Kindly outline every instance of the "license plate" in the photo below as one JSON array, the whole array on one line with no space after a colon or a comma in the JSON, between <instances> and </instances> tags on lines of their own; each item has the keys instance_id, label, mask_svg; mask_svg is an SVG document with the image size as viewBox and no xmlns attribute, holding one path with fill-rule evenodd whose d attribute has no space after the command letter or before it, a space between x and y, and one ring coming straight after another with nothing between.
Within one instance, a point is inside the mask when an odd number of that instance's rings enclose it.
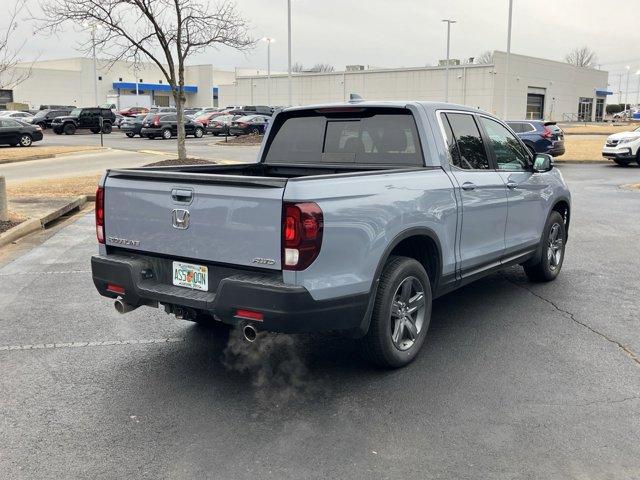
<instances>
[{"instance_id":1,"label":"license plate","mask_svg":"<svg viewBox=\"0 0 640 480\"><path fill-rule=\"evenodd\" d=\"M173 261L173 285L204 291L208 291L208 268L205 266L183 263Z\"/></svg>"}]
</instances>

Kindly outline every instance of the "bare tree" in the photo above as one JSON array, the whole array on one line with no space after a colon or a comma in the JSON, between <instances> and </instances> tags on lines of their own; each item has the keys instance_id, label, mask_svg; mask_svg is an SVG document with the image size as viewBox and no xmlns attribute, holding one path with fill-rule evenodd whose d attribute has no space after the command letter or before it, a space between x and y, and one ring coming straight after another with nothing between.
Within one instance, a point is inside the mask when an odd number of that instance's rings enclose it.
<instances>
[{"instance_id":1,"label":"bare tree","mask_svg":"<svg viewBox=\"0 0 640 480\"><path fill-rule=\"evenodd\" d=\"M484 51L478 56L474 58L474 63L477 64L492 64L494 61L493 52L491 51Z\"/></svg>"},{"instance_id":2,"label":"bare tree","mask_svg":"<svg viewBox=\"0 0 640 480\"><path fill-rule=\"evenodd\" d=\"M304 66L300 63L299 62L295 62L292 66L291 68L292 72L300 73L301 72L305 71L305 70Z\"/></svg>"},{"instance_id":3,"label":"bare tree","mask_svg":"<svg viewBox=\"0 0 640 480\"><path fill-rule=\"evenodd\" d=\"M588 46L585 46L575 49L565 56L565 61L570 64L579 67L594 67L597 61L597 57L594 51L593 52Z\"/></svg>"},{"instance_id":4,"label":"bare tree","mask_svg":"<svg viewBox=\"0 0 640 480\"><path fill-rule=\"evenodd\" d=\"M62 26L68 23L97 26L95 39L95 47L105 53L113 63L119 60L128 60L138 64L142 58L147 58L158 66L171 88L177 111L178 141L178 156L181 160L186 158L184 117L185 91L185 64L189 57L209 47L225 45L240 50L245 50L254 46L255 42L248 34L248 23L239 13L234 2L229 0L219 0L215 3L204 0L39 0L45 18L40 20L46 28L53 32L59 31ZM93 45L89 43L84 45L87 52Z\"/></svg>"},{"instance_id":5,"label":"bare tree","mask_svg":"<svg viewBox=\"0 0 640 480\"><path fill-rule=\"evenodd\" d=\"M0 89L10 89L14 88L31 76L31 66L23 68L15 68L22 62L21 53L26 42L26 39L17 45L12 45L13 37L15 31L18 25L17 18L18 14L25 6L26 0L17 0L12 9L9 9L6 14L8 20L6 29L0 31Z\"/></svg>"},{"instance_id":6,"label":"bare tree","mask_svg":"<svg viewBox=\"0 0 640 480\"><path fill-rule=\"evenodd\" d=\"M325 73L332 72L335 70L333 66L327 63L317 63L308 71L313 72L318 72Z\"/></svg>"}]
</instances>

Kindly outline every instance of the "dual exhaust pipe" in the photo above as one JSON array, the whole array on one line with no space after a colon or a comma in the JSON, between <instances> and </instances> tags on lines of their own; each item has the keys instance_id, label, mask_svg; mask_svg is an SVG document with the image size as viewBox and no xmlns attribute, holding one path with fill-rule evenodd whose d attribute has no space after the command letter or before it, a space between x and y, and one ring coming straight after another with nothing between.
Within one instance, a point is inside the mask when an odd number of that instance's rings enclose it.
<instances>
[{"instance_id":1,"label":"dual exhaust pipe","mask_svg":"<svg viewBox=\"0 0 640 480\"><path fill-rule=\"evenodd\" d=\"M125 314L134 310L140 306L138 305L134 305L127 302L119 298L114 301L114 306L117 312L121 314ZM242 328L243 337L247 342L252 343L256 341L258 332L256 328L250 324L244 324Z\"/></svg>"}]
</instances>

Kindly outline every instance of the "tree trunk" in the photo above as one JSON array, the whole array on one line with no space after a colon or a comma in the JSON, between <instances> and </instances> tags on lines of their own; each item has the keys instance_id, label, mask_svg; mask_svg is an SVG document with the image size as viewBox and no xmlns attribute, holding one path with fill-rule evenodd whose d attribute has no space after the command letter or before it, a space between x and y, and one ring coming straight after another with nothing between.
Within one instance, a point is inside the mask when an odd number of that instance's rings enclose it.
<instances>
[{"instance_id":1,"label":"tree trunk","mask_svg":"<svg viewBox=\"0 0 640 480\"><path fill-rule=\"evenodd\" d=\"M186 137L184 115L184 105L186 100L183 85L179 85L174 91L174 100L176 105L177 115L177 131L178 153L178 160L184 160L187 158L186 143Z\"/></svg>"}]
</instances>

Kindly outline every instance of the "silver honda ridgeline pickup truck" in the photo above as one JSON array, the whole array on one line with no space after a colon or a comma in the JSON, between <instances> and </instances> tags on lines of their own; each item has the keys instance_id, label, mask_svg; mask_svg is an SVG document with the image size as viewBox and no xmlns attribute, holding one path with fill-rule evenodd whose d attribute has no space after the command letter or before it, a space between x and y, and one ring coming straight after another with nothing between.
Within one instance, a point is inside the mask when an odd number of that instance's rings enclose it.
<instances>
[{"instance_id":1,"label":"silver honda ridgeline pickup truck","mask_svg":"<svg viewBox=\"0 0 640 480\"><path fill-rule=\"evenodd\" d=\"M567 239L571 209L569 189L548 155L533 155L503 122L483 112L456 105L424 102L355 102L284 109L272 118L259 153L257 164L179 166L107 170L96 194L96 226L100 253L92 257L93 281L101 295L115 299L117 310L123 313L139 307L163 305L167 313L203 324L240 326L249 341L261 330L279 332L339 331L358 340L367 359L384 366L399 367L411 362L423 345L430 321L432 299L502 268L520 263L532 281L551 281L560 273Z\"/></svg>"}]
</instances>

